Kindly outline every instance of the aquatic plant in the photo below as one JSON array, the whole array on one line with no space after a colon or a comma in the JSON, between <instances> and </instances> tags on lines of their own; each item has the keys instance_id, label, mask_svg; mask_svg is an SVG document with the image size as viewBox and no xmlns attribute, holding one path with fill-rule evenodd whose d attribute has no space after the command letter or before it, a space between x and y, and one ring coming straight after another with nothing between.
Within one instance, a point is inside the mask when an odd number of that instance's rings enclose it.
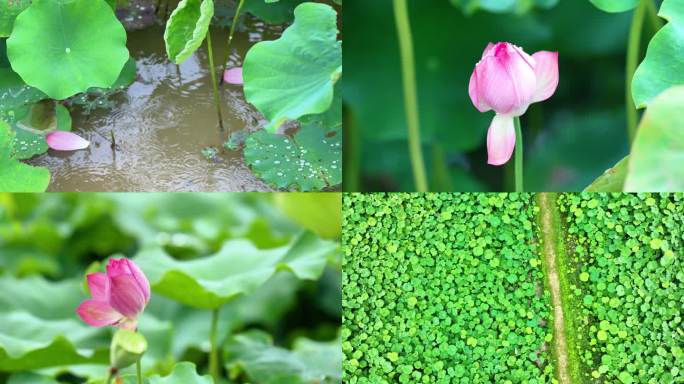
<instances>
[{"instance_id":1,"label":"aquatic plant","mask_svg":"<svg viewBox=\"0 0 684 384\"><path fill-rule=\"evenodd\" d=\"M145 275L134 262L126 258L119 259L109 259L106 269L106 273L100 272L88 274L86 277L88 288L93 298L84 301L76 308L76 312L84 322L94 327L113 326L121 328L113 335L110 351L110 382L113 376L118 376L118 370L133 364L137 364L137 384L143 384L140 362L143 354L147 348L147 340L140 334L135 332L138 326L138 319L150 299L150 285Z\"/></svg>"},{"instance_id":2,"label":"aquatic plant","mask_svg":"<svg viewBox=\"0 0 684 384\"><path fill-rule=\"evenodd\" d=\"M37 0L17 16L12 33L7 41L7 55L14 71L19 74L26 84L38 88L50 98L62 100L93 87L107 88L115 82L129 58L129 54L126 46L126 33L122 25L116 18L110 6L103 0Z\"/></svg>"},{"instance_id":3,"label":"aquatic plant","mask_svg":"<svg viewBox=\"0 0 684 384\"><path fill-rule=\"evenodd\" d=\"M342 74L342 59L341 42L337 40L337 12L329 5L306 2L297 6L294 11L294 23L287 28L278 40L256 43L246 55L243 66L244 91L246 100L256 107L269 121L262 131L253 133L245 142L244 159L254 172L270 184L280 189L315 190L335 187L342 182L341 151L341 135L342 115L341 100L336 85ZM286 122L297 121L301 127L295 134L276 134Z\"/></svg>"},{"instance_id":4,"label":"aquatic plant","mask_svg":"<svg viewBox=\"0 0 684 384\"><path fill-rule=\"evenodd\" d=\"M521 48L505 42L495 44L489 43L485 49L470 78L468 93L475 107L481 112L495 111L496 113L489 128L487 136L488 164L500 166L509 161L517 142L516 159L516 191L523 191L523 144L519 117L526 112L530 104L548 99L555 91L559 82L558 53L542 51L529 55Z\"/></svg>"},{"instance_id":5,"label":"aquatic plant","mask_svg":"<svg viewBox=\"0 0 684 384\"><path fill-rule=\"evenodd\" d=\"M348 3L345 8L345 64L347 71L342 89L347 107L345 185L350 191L395 189L400 190L478 191L515 189L514 161L501 168L483 166L487 160L487 131L494 115L477 113L466 93L473 67L488 42L510 41L532 53L538 50L558 51L562 77L556 94L544 103L532 104L521 120L525 142L525 188L536 190L595 190L611 185L611 191L678 191L684 189L684 183L672 155L682 154L682 143L667 136L667 132L681 138L683 110L669 107L678 104L677 90L667 90L684 84L684 60L680 50L684 43L683 12L680 0L518 0L496 1L459 0L431 2L395 0L395 13L379 2ZM642 180L640 184L625 182L627 173ZM669 129L647 129L657 120ZM613 183L596 179L609 167L604 179L616 179ZM645 172L654 175L647 182Z\"/></svg>"},{"instance_id":6,"label":"aquatic plant","mask_svg":"<svg viewBox=\"0 0 684 384\"><path fill-rule=\"evenodd\" d=\"M684 8L678 0L664 0L657 15L653 2L644 0L619 2L604 0L594 0L594 4L607 11L615 12L635 8L628 49L626 92L628 126L630 138L632 142L631 152L626 159L607 171L587 189L593 191L625 191L629 192L650 191L679 191L684 189L684 181L678 161L684 151L684 144L680 139L684 131L684 111L681 107L684 93L684 61L681 54L681 47L684 43ZM650 23L657 31L650 41L643 61L638 65L642 28L647 24L644 20L648 14ZM637 108L647 108L639 122ZM607 182L611 183L613 188L605 189L599 188ZM659 16L669 21L663 27Z\"/></svg>"},{"instance_id":7,"label":"aquatic plant","mask_svg":"<svg viewBox=\"0 0 684 384\"><path fill-rule=\"evenodd\" d=\"M0 194L0 268L0 291L0 373L12 383L43 383L138 384L139 374L143 383L245 383L272 382L285 376L287 383L320 383L341 384L341 344L339 334L341 311L341 273L340 220L331 223L328 216L311 216L300 225L292 213L341 203L341 193L303 194L290 202L287 216L274 202L271 194L192 194ZM307 227L326 234L325 240Z\"/></svg>"},{"instance_id":8,"label":"aquatic plant","mask_svg":"<svg viewBox=\"0 0 684 384\"><path fill-rule=\"evenodd\" d=\"M177 64L182 63L199 48L206 38L209 63L209 70L211 77L218 124L221 132L225 131L221 109L221 97L219 91L211 37L210 26L214 13L214 0L181 0L167 21L164 37L168 58Z\"/></svg>"},{"instance_id":9,"label":"aquatic plant","mask_svg":"<svg viewBox=\"0 0 684 384\"><path fill-rule=\"evenodd\" d=\"M295 9L295 21L277 41L256 43L245 56L243 72L245 98L252 104L270 121L265 130L275 132L286 120L294 120L306 115L319 114L329 110L333 101L334 86L342 75L342 61L341 42L337 40L337 15L333 8L325 4L303 3Z\"/></svg>"},{"instance_id":10,"label":"aquatic plant","mask_svg":"<svg viewBox=\"0 0 684 384\"><path fill-rule=\"evenodd\" d=\"M669 194L618 194L584 193L580 194L561 194L557 203L559 208L564 214L572 258L568 266L574 276L571 280L571 299L576 310L577 347L584 351L580 355L584 382L638 383L653 380L664 383L674 383L684 380L684 372L681 368L684 357L682 346L682 306L684 302L684 261L680 253L683 245L681 221L684 216L684 197L681 193Z\"/></svg>"},{"instance_id":11,"label":"aquatic plant","mask_svg":"<svg viewBox=\"0 0 684 384\"><path fill-rule=\"evenodd\" d=\"M77 312L84 322L96 327L112 325L122 328L133 330L137 329L137 321L150 299L150 283L144 274L134 262L126 258L120 259L109 259L105 273L101 272L93 273L86 276L88 287L93 299L86 300L77 308Z\"/></svg>"},{"instance_id":12,"label":"aquatic plant","mask_svg":"<svg viewBox=\"0 0 684 384\"><path fill-rule=\"evenodd\" d=\"M135 76L135 62L129 58L125 30L114 14L112 5L102 0L38 0L32 1L0 1L0 37L6 37L6 58L11 68L0 68L0 120L8 123L12 131L13 149L13 159L24 160L46 153L49 147L56 150L71 150L82 149L88 146L88 142L71 132L72 122L68 107L72 96L97 90L112 89L118 90L132 82ZM29 172L30 167L21 167L17 169ZM4 39L1 57L5 58Z\"/></svg>"},{"instance_id":13,"label":"aquatic plant","mask_svg":"<svg viewBox=\"0 0 684 384\"><path fill-rule=\"evenodd\" d=\"M345 256L343 263L343 344L345 377L349 383L367 383L390 382L409 383L494 382L499 383L554 382L554 363L548 347L553 331L547 321L552 312L549 294L542 291L544 280L537 244L528 240L535 235L535 207L531 194L433 194L379 193L375 194L347 194L343 200Z\"/></svg>"},{"instance_id":14,"label":"aquatic plant","mask_svg":"<svg viewBox=\"0 0 684 384\"><path fill-rule=\"evenodd\" d=\"M50 172L45 168L39 167L35 167L22 163L17 156L15 133L6 122L0 120L0 190L7 192L42 192L46 190L50 180Z\"/></svg>"}]
</instances>

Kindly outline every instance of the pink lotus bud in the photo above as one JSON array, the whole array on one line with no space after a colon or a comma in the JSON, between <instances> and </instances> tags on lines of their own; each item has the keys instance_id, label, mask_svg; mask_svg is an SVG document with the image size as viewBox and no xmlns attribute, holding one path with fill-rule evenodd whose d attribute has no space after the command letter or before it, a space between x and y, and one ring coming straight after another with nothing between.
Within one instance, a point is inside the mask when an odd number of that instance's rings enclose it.
<instances>
[{"instance_id":1,"label":"pink lotus bud","mask_svg":"<svg viewBox=\"0 0 684 384\"><path fill-rule=\"evenodd\" d=\"M142 313L150 298L150 287L149 282L143 273L134 262L126 258L120 259L110 259L106 269L106 273L95 273L87 275L87 280L92 298L83 301L76 311L83 321L93 326L98 327L113 325L123 328L134 330L137 326L137 317Z\"/></svg>"},{"instance_id":2,"label":"pink lotus bud","mask_svg":"<svg viewBox=\"0 0 684 384\"><path fill-rule=\"evenodd\" d=\"M515 134L513 117L523 115L531 103L546 100L555 92L559 81L558 64L558 53L541 51L530 56L517 46L504 42L494 44L490 43L485 49L481 59L476 65L469 82L469 95L475 107L482 113L493 109L497 114L490 125L487 139L488 147L488 163L494 165L504 165L511 157L515 144Z\"/></svg>"},{"instance_id":3,"label":"pink lotus bud","mask_svg":"<svg viewBox=\"0 0 684 384\"><path fill-rule=\"evenodd\" d=\"M71 151L75 150L84 149L88 147L90 143L86 140L75 134L67 131L54 131L46 134L46 140L48 147L54 150L65 151Z\"/></svg>"}]
</instances>

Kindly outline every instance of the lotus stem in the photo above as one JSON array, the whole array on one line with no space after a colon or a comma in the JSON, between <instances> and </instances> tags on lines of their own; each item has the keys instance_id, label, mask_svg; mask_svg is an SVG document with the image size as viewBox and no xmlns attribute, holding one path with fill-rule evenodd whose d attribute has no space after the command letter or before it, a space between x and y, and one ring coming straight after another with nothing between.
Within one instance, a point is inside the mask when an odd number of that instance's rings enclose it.
<instances>
[{"instance_id":1,"label":"lotus stem","mask_svg":"<svg viewBox=\"0 0 684 384\"><path fill-rule=\"evenodd\" d=\"M639 58L641 37L644 20L645 12L652 0L642 0L637 7L634 12L628 40L626 70L625 94L627 121L627 131L630 145L636 135L638 120L638 112L634 103L631 90L633 77L637 67Z\"/></svg>"},{"instance_id":2,"label":"lotus stem","mask_svg":"<svg viewBox=\"0 0 684 384\"><path fill-rule=\"evenodd\" d=\"M210 71L211 76L215 103L220 130L221 133L225 132L225 130L222 119L221 104L221 98L218 90L218 86L216 74L216 68L214 62L213 55L213 51L211 39L211 33L210 29L207 33L206 41L207 41L209 61Z\"/></svg>"},{"instance_id":3,"label":"lotus stem","mask_svg":"<svg viewBox=\"0 0 684 384\"><path fill-rule=\"evenodd\" d=\"M356 124L355 117L349 108L343 107L343 119L344 123L342 127L344 140L343 153L344 151L343 162L343 168L344 176L343 189L348 192L361 191L361 143L358 126Z\"/></svg>"},{"instance_id":4,"label":"lotus stem","mask_svg":"<svg viewBox=\"0 0 684 384\"><path fill-rule=\"evenodd\" d=\"M413 46L407 4L406 0L394 0L393 4L401 57L404 94L407 119L409 154L411 160L415 186L418 192L426 192L428 188L427 179L420 138L420 126L418 109L417 90L415 75L415 68Z\"/></svg>"},{"instance_id":5,"label":"lotus stem","mask_svg":"<svg viewBox=\"0 0 684 384\"><path fill-rule=\"evenodd\" d=\"M523 142L520 118L515 116L514 121L516 134L515 157L515 192L524 192L523 177Z\"/></svg>"},{"instance_id":6,"label":"lotus stem","mask_svg":"<svg viewBox=\"0 0 684 384\"><path fill-rule=\"evenodd\" d=\"M230 49L236 27L240 13L244 3L244 0L239 0L230 30L227 44L225 58L223 61L223 69L222 74L226 72L228 64L228 61L230 57ZM220 79L220 83L222 86L224 82L223 79L223 75Z\"/></svg>"},{"instance_id":7,"label":"lotus stem","mask_svg":"<svg viewBox=\"0 0 684 384\"><path fill-rule=\"evenodd\" d=\"M142 377L141 362L140 360L142 359L138 359L136 363L137 379L138 384L143 384Z\"/></svg>"},{"instance_id":8,"label":"lotus stem","mask_svg":"<svg viewBox=\"0 0 684 384\"><path fill-rule=\"evenodd\" d=\"M217 333L219 313L219 307L213 310L212 316L212 320L210 332L210 337L211 349L209 359L209 368L210 374L213 378L215 383L219 383L219 371Z\"/></svg>"}]
</instances>

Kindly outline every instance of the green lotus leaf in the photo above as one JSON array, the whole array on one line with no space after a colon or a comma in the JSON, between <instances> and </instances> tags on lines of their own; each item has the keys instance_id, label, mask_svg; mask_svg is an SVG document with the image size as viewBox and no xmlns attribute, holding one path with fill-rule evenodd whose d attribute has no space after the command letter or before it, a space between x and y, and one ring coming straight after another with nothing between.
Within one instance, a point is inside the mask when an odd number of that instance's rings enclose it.
<instances>
[{"instance_id":1,"label":"green lotus leaf","mask_svg":"<svg viewBox=\"0 0 684 384\"><path fill-rule=\"evenodd\" d=\"M638 4L640 0L590 0L595 6L603 11L612 13L628 11L635 8Z\"/></svg>"},{"instance_id":2,"label":"green lotus leaf","mask_svg":"<svg viewBox=\"0 0 684 384\"><path fill-rule=\"evenodd\" d=\"M149 383L152 384L213 384L214 382L212 378L208 375L203 376L199 376L193 363L185 362L175 364L173 371L170 375L163 377L156 375L149 378Z\"/></svg>"},{"instance_id":3,"label":"green lotus leaf","mask_svg":"<svg viewBox=\"0 0 684 384\"><path fill-rule=\"evenodd\" d=\"M684 99L684 85L669 88L651 102L642 119L633 144L628 170L625 182L625 191L635 192L640 191L679 191L684 190L684 169L681 165L684 160Z\"/></svg>"},{"instance_id":4,"label":"green lotus leaf","mask_svg":"<svg viewBox=\"0 0 684 384\"><path fill-rule=\"evenodd\" d=\"M39 89L54 99L65 99L77 93L85 91L92 87L107 88L115 82L129 58L129 53L126 47L126 32L105 0L35 0L29 8L17 17L12 35L7 41L7 51L12 67L26 83Z\"/></svg>"},{"instance_id":5,"label":"green lotus leaf","mask_svg":"<svg viewBox=\"0 0 684 384\"><path fill-rule=\"evenodd\" d=\"M684 3L678 0L664 0L661 6L659 15L669 21L664 27L659 30L649 43L645 58L636 70L632 83L632 93L636 106L640 108L646 107L658 94L675 85L684 84L684 34Z\"/></svg>"},{"instance_id":6,"label":"green lotus leaf","mask_svg":"<svg viewBox=\"0 0 684 384\"><path fill-rule=\"evenodd\" d=\"M0 38L10 36L16 17L27 8L32 3L28 0L2 0L0 3Z\"/></svg>"},{"instance_id":7,"label":"green lotus leaf","mask_svg":"<svg viewBox=\"0 0 684 384\"><path fill-rule=\"evenodd\" d=\"M7 383L8 384L60 384L56 380L51 377L31 372L19 372L12 375Z\"/></svg>"},{"instance_id":8,"label":"green lotus leaf","mask_svg":"<svg viewBox=\"0 0 684 384\"><path fill-rule=\"evenodd\" d=\"M181 63L189 57L200 47L206 36L214 13L214 5L212 0L181 0L167 22L164 37L166 48L168 58L177 64Z\"/></svg>"},{"instance_id":9,"label":"green lotus leaf","mask_svg":"<svg viewBox=\"0 0 684 384\"><path fill-rule=\"evenodd\" d=\"M252 104L271 122L265 128L274 133L285 121L307 115L323 113L330 108L333 100L334 86L342 75L342 53L341 42L337 41L337 15L333 8L324 4L304 3L295 8L295 21L278 40L261 42L253 46L245 57L243 69L245 98Z\"/></svg>"},{"instance_id":10,"label":"green lotus leaf","mask_svg":"<svg viewBox=\"0 0 684 384\"><path fill-rule=\"evenodd\" d=\"M131 84L136 80L137 72L137 64L135 60L131 57L125 64L116 80L110 87L103 89L99 88L89 89L88 92L116 92L121 90L125 88Z\"/></svg>"},{"instance_id":11,"label":"green lotus leaf","mask_svg":"<svg viewBox=\"0 0 684 384\"><path fill-rule=\"evenodd\" d=\"M342 128L342 98L338 83L335 88L333 100L330 108L324 112L320 114L308 115L300 117L299 120L303 125L317 125L326 130L338 129Z\"/></svg>"},{"instance_id":12,"label":"green lotus leaf","mask_svg":"<svg viewBox=\"0 0 684 384\"><path fill-rule=\"evenodd\" d=\"M629 162L629 155L621 160L614 166L606 171L589 185L585 190L585 192L622 192Z\"/></svg>"},{"instance_id":13,"label":"green lotus leaf","mask_svg":"<svg viewBox=\"0 0 684 384\"><path fill-rule=\"evenodd\" d=\"M28 111L29 107L36 102L49 97L36 88L26 85L21 78L10 68L0 68L0 120L12 123L18 119L24 117Z\"/></svg>"},{"instance_id":14,"label":"green lotus leaf","mask_svg":"<svg viewBox=\"0 0 684 384\"><path fill-rule=\"evenodd\" d=\"M341 368L343 357L340 339L329 342L319 342L300 337L295 342L291 351L274 345L270 335L260 331L251 331L233 337L226 347L229 358L225 368L232 371L238 367L244 370L249 378L255 383L268 384L290 383L295 384L324 383L341 383L342 372Z\"/></svg>"},{"instance_id":15,"label":"green lotus leaf","mask_svg":"<svg viewBox=\"0 0 684 384\"><path fill-rule=\"evenodd\" d=\"M242 295L253 292L265 283L278 271L285 270L292 272L297 278L308 280L315 279L321 275L326 263L327 256L336 249L337 243L322 240L310 232L304 232L288 245L270 249L258 249L249 240L239 239L227 241L217 253L209 257L186 261L178 261L165 254L161 249L155 248L143 251L134 259L148 277L154 291L189 306L200 308L215 308Z\"/></svg>"},{"instance_id":16,"label":"green lotus leaf","mask_svg":"<svg viewBox=\"0 0 684 384\"><path fill-rule=\"evenodd\" d=\"M103 330L91 327L80 321L75 314L75 308L85 296L81 289L81 280L68 280L56 283L49 282L39 277L21 279L5 276L0 279L0 288L4 294L0 298L0 341L0 370L7 371L28 370L73 364L97 363L106 364L109 359L109 342Z\"/></svg>"},{"instance_id":17,"label":"green lotus leaf","mask_svg":"<svg viewBox=\"0 0 684 384\"><path fill-rule=\"evenodd\" d=\"M248 324L273 329L297 303L297 294L305 282L286 271L280 271L253 292L239 297L227 303L220 308L218 331L218 335L229 335ZM182 304L156 294L143 315L152 314L173 324L173 337L163 335L158 332L159 337L155 339L146 328L149 324L149 319L145 318L141 319L141 331L149 341L151 350L144 355L144 359L153 355L154 349L160 344L168 344L174 356L181 356L190 348L206 351L211 347L207 337L209 333L212 319L212 312L202 308L189 308ZM157 354L160 360L164 355Z\"/></svg>"},{"instance_id":18,"label":"green lotus leaf","mask_svg":"<svg viewBox=\"0 0 684 384\"><path fill-rule=\"evenodd\" d=\"M249 136L245 142L244 153L245 161L256 175L274 187L282 189L296 189L301 191L320 190L341 184L342 180L341 162L342 158L341 145L341 130L335 130L330 131L333 135L329 135L319 127L305 124L293 137L274 134L261 130Z\"/></svg>"},{"instance_id":19,"label":"green lotus leaf","mask_svg":"<svg viewBox=\"0 0 684 384\"><path fill-rule=\"evenodd\" d=\"M15 133L5 121L0 121L0 192L42 192L46 190L50 181L50 173L47 168L35 167L25 164L19 161L16 156L15 143Z\"/></svg>"}]
</instances>

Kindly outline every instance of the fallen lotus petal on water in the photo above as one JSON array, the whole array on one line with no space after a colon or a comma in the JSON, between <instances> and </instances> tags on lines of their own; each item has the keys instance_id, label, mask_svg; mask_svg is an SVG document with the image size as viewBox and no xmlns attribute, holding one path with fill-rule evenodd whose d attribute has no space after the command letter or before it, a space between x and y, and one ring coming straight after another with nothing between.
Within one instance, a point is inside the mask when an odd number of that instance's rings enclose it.
<instances>
[{"instance_id":1,"label":"fallen lotus petal on water","mask_svg":"<svg viewBox=\"0 0 684 384\"><path fill-rule=\"evenodd\" d=\"M54 150L65 151L70 151L84 149L89 146L90 142L73 133L65 131L55 131L46 135L46 140L48 147Z\"/></svg>"},{"instance_id":2,"label":"fallen lotus petal on water","mask_svg":"<svg viewBox=\"0 0 684 384\"><path fill-rule=\"evenodd\" d=\"M226 70L223 77L225 83L237 85L242 85L243 83L243 78L242 67L237 67Z\"/></svg>"}]
</instances>

